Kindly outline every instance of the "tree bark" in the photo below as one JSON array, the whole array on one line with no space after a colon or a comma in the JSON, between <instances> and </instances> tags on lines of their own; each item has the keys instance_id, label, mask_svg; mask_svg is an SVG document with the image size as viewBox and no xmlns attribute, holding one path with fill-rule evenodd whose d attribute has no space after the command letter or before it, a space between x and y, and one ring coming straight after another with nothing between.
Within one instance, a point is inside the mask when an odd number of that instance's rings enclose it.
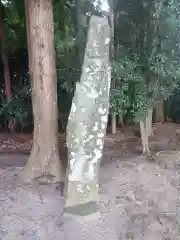
<instances>
[{"instance_id":1,"label":"tree bark","mask_svg":"<svg viewBox=\"0 0 180 240\"><path fill-rule=\"evenodd\" d=\"M153 111L153 109L148 109L147 121L148 135L149 136L153 136L154 135L152 123Z\"/></svg>"},{"instance_id":2,"label":"tree bark","mask_svg":"<svg viewBox=\"0 0 180 240\"><path fill-rule=\"evenodd\" d=\"M51 0L26 0L25 4L26 10L26 19L28 43L30 71L32 75L31 83L33 112L34 118L34 128L33 145L31 153L27 163L20 175L20 179L25 182L30 182L37 178L44 178L45 181L49 181L49 177L51 178L51 182L59 181L64 179L62 168L60 161L58 146L58 126L57 95L56 72L55 60L54 41L53 13Z\"/></svg>"},{"instance_id":3,"label":"tree bark","mask_svg":"<svg viewBox=\"0 0 180 240\"><path fill-rule=\"evenodd\" d=\"M148 119L146 116L144 120L140 120L140 130L142 142L142 146L143 150L142 149L143 154L147 156L147 157L151 156L151 153L149 148L148 137Z\"/></svg>"},{"instance_id":4,"label":"tree bark","mask_svg":"<svg viewBox=\"0 0 180 240\"><path fill-rule=\"evenodd\" d=\"M111 59L112 61L115 55L114 40L114 1L111 0L110 2L111 10L110 14L111 28L111 45L110 50L111 52L110 53ZM115 134L116 132L116 113L112 113L112 134ZM112 84L111 84L113 89L117 88L116 87L116 79L114 79L116 78L112 79Z\"/></svg>"},{"instance_id":5,"label":"tree bark","mask_svg":"<svg viewBox=\"0 0 180 240\"><path fill-rule=\"evenodd\" d=\"M4 28L4 13L3 6L0 0L0 35L1 49L1 53L3 66L5 89L5 94L7 102L11 101L12 99L11 83L10 76L9 65L7 52L6 45L5 35ZM12 132L14 132L15 128L15 124L14 119L9 119L8 124L8 129Z\"/></svg>"},{"instance_id":6,"label":"tree bark","mask_svg":"<svg viewBox=\"0 0 180 240\"><path fill-rule=\"evenodd\" d=\"M108 117L109 103L109 93L111 77L110 75L109 60L110 29L106 18L92 16L90 21L87 44L80 82L76 86L76 90L72 105L71 111L69 117L67 129L67 142L69 158L69 182L66 206L66 211L79 215L88 215L97 211L98 191L98 170L102 153L103 145L105 136Z\"/></svg>"},{"instance_id":7,"label":"tree bark","mask_svg":"<svg viewBox=\"0 0 180 240\"><path fill-rule=\"evenodd\" d=\"M28 11L29 7L29 0L24 0L25 13L26 27L26 31L27 43L28 53L29 67L29 71L30 81L32 78L32 56L30 56L32 51L30 50L32 49L30 35L30 28L31 30L30 23L30 14L29 16L30 12Z\"/></svg>"}]
</instances>

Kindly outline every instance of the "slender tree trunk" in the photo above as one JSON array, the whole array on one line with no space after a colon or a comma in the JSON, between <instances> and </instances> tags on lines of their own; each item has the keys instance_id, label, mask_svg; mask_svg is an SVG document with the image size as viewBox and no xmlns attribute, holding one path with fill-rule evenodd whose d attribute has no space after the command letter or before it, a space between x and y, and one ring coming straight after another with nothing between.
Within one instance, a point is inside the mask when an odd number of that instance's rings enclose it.
<instances>
[{"instance_id":1,"label":"slender tree trunk","mask_svg":"<svg viewBox=\"0 0 180 240\"><path fill-rule=\"evenodd\" d=\"M3 67L4 77L5 83L5 90L6 100L11 102L12 98L11 84L10 75L9 66L8 57L6 49L6 45L4 29L4 13L3 6L0 0L0 36L1 48L1 52ZM14 132L15 128L15 123L13 119L9 119L8 123L8 127L11 132Z\"/></svg>"},{"instance_id":2,"label":"slender tree trunk","mask_svg":"<svg viewBox=\"0 0 180 240\"><path fill-rule=\"evenodd\" d=\"M116 113L112 113L111 118L112 116L112 124L111 122L112 126L112 134L115 134L116 132Z\"/></svg>"},{"instance_id":3,"label":"slender tree trunk","mask_svg":"<svg viewBox=\"0 0 180 240\"><path fill-rule=\"evenodd\" d=\"M26 10L26 18L28 43L29 57L29 62L31 77L32 102L34 119L34 128L33 147L28 162L20 175L21 180L25 182L30 182L35 179L42 177L45 181L50 180L46 178L51 177L51 181L55 181L64 180L64 176L62 174L62 167L60 161L58 147L58 125L57 121L58 117L57 110L57 96L56 73L55 59L53 18L52 5L51 0L26 0L25 4Z\"/></svg>"},{"instance_id":4,"label":"slender tree trunk","mask_svg":"<svg viewBox=\"0 0 180 240\"><path fill-rule=\"evenodd\" d=\"M118 123L121 124L122 128L124 126L123 115L122 111L121 113L120 111L118 114Z\"/></svg>"},{"instance_id":5,"label":"slender tree trunk","mask_svg":"<svg viewBox=\"0 0 180 240\"><path fill-rule=\"evenodd\" d=\"M153 109L148 109L147 121L148 135L149 136L153 136L154 135L152 123L153 111Z\"/></svg>"},{"instance_id":6,"label":"slender tree trunk","mask_svg":"<svg viewBox=\"0 0 180 240\"><path fill-rule=\"evenodd\" d=\"M151 154L149 147L148 140L148 121L147 116L144 120L140 120L140 130L142 142L143 154L149 157Z\"/></svg>"},{"instance_id":7,"label":"slender tree trunk","mask_svg":"<svg viewBox=\"0 0 180 240\"><path fill-rule=\"evenodd\" d=\"M158 122L159 122L163 123L164 121L164 103L162 100L161 102L157 103L155 107L155 121Z\"/></svg>"}]
</instances>

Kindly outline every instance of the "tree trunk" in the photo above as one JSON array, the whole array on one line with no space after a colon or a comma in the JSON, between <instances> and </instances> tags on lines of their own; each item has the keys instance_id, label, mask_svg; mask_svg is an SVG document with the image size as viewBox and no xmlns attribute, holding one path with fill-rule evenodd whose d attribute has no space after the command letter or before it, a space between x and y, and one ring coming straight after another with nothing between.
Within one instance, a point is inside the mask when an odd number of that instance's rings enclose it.
<instances>
[{"instance_id":1,"label":"tree trunk","mask_svg":"<svg viewBox=\"0 0 180 240\"><path fill-rule=\"evenodd\" d=\"M12 99L11 83L10 79L10 75L9 66L8 57L6 49L6 43L4 29L4 13L3 6L0 0L0 36L1 48L1 52L3 67L5 86L5 94L7 102L11 101ZM14 132L15 128L15 123L14 119L9 119L8 122L8 129L12 132Z\"/></svg>"},{"instance_id":2,"label":"tree trunk","mask_svg":"<svg viewBox=\"0 0 180 240\"><path fill-rule=\"evenodd\" d=\"M121 112L119 112L118 115L118 122L123 128L124 124L123 117L123 113Z\"/></svg>"},{"instance_id":3,"label":"tree trunk","mask_svg":"<svg viewBox=\"0 0 180 240\"><path fill-rule=\"evenodd\" d=\"M113 1L110 2L111 8L110 18L111 24L111 45L110 50L111 52L110 53L111 59L112 61L115 55L114 40L114 10L113 12L114 5ZM112 123L111 121L112 127L112 134L115 134L116 132L116 113L112 113ZM116 87L116 80L114 77L112 80L112 84L111 84L113 89L117 88Z\"/></svg>"},{"instance_id":4,"label":"tree trunk","mask_svg":"<svg viewBox=\"0 0 180 240\"><path fill-rule=\"evenodd\" d=\"M111 122L112 126L112 134L115 134L116 132L116 113L112 113L111 117L112 115L112 124Z\"/></svg>"},{"instance_id":5,"label":"tree trunk","mask_svg":"<svg viewBox=\"0 0 180 240\"><path fill-rule=\"evenodd\" d=\"M161 102L157 103L155 107L155 122L159 122L163 123L164 121L164 104L162 100Z\"/></svg>"},{"instance_id":6,"label":"tree trunk","mask_svg":"<svg viewBox=\"0 0 180 240\"><path fill-rule=\"evenodd\" d=\"M110 30L107 19L99 17L92 16L90 21L87 44L80 82L76 86L76 90L72 105L67 127L67 142L69 157L69 182L66 206L66 211L80 215L86 215L91 214L97 211L98 191L98 170L102 153L103 145L105 136L108 117L109 103L109 93L111 77L110 78L109 59L109 52Z\"/></svg>"},{"instance_id":7,"label":"tree trunk","mask_svg":"<svg viewBox=\"0 0 180 240\"><path fill-rule=\"evenodd\" d=\"M29 76L31 81L32 77L32 58L31 54L32 52L31 48L32 50L30 35L30 28L31 30L30 23L30 12L28 11L29 7L29 0L24 0L25 9L25 13L26 27L27 43L28 52L29 68Z\"/></svg>"},{"instance_id":8,"label":"tree trunk","mask_svg":"<svg viewBox=\"0 0 180 240\"><path fill-rule=\"evenodd\" d=\"M148 109L147 121L148 135L149 136L153 136L154 132L153 131L152 121L153 113L153 109Z\"/></svg>"},{"instance_id":9,"label":"tree trunk","mask_svg":"<svg viewBox=\"0 0 180 240\"><path fill-rule=\"evenodd\" d=\"M58 125L57 121L58 117L57 110L57 96L56 73L55 59L54 42L54 37L53 16L51 0L26 0L25 5L27 7L26 12L26 18L27 30L30 72L32 73L31 83L33 112L34 118L34 126L33 147L28 161L20 175L21 180L25 182L30 182L37 178L43 177L46 182L50 176L52 182L63 180L64 176L62 174L62 167L60 161L58 147Z\"/></svg>"},{"instance_id":10,"label":"tree trunk","mask_svg":"<svg viewBox=\"0 0 180 240\"><path fill-rule=\"evenodd\" d=\"M149 148L148 137L148 126L147 122L148 124L147 116L144 120L140 120L140 130L142 142L143 151L144 152L142 153L148 157L152 154L151 153Z\"/></svg>"}]
</instances>

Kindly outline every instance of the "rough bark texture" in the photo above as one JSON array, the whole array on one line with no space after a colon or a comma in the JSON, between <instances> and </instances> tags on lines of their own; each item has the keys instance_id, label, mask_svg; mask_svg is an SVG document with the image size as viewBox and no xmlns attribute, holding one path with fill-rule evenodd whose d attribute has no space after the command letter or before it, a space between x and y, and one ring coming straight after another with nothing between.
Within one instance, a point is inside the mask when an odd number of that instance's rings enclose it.
<instances>
[{"instance_id":1,"label":"rough bark texture","mask_svg":"<svg viewBox=\"0 0 180 240\"><path fill-rule=\"evenodd\" d=\"M158 122L162 122L160 123L164 122L164 104L162 100L161 102L157 103L155 107L155 121Z\"/></svg>"},{"instance_id":2,"label":"rough bark texture","mask_svg":"<svg viewBox=\"0 0 180 240\"><path fill-rule=\"evenodd\" d=\"M98 169L102 153L108 117L109 103L109 92L111 79L109 65L109 53L110 31L107 18L92 16L90 21L87 44L85 54L84 62L82 70L82 75L80 81L76 86L76 90L72 105L67 128L67 141L69 157L69 182L66 206L66 211L76 214L86 215L97 211L98 191Z\"/></svg>"},{"instance_id":3,"label":"rough bark texture","mask_svg":"<svg viewBox=\"0 0 180 240\"><path fill-rule=\"evenodd\" d=\"M30 71L32 75L31 84L34 121L34 130L33 147L28 162L20 176L21 180L28 182L40 177L50 177L53 182L61 180L63 178L62 174L62 168L59 157L58 144L57 106L57 96L56 73L55 61L53 20L52 7L51 0L26 0L25 4L26 8L26 14L27 18L26 23L29 28L29 31L27 31L29 56ZM43 179L46 181L50 179Z\"/></svg>"},{"instance_id":4,"label":"rough bark texture","mask_svg":"<svg viewBox=\"0 0 180 240\"><path fill-rule=\"evenodd\" d=\"M2 59L3 67L4 79L5 91L6 99L7 101L11 101L12 99L11 82L10 77L9 66L8 57L6 49L6 45L4 29L4 13L3 6L0 0L0 44L1 42L0 50ZM9 119L8 126L8 127L11 132L14 132L15 128L14 119Z\"/></svg>"}]
</instances>

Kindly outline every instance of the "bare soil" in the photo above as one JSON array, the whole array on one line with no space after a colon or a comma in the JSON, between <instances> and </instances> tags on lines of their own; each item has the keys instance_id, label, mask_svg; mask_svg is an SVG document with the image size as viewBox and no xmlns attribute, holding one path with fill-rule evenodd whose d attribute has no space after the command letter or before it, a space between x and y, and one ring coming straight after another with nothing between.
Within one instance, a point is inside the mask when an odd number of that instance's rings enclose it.
<instances>
[{"instance_id":1,"label":"bare soil","mask_svg":"<svg viewBox=\"0 0 180 240\"><path fill-rule=\"evenodd\" d=\"M178 151L178 133L179 126L174 124L156 124L155 129L155 136L150 139L150 145L156 158L156 162L147 162L141 154L141 148L140 139L134 135L133 128L128 127L114 135L108 134L105 142L104 155L99 173L100 189L100 214L99 219L91 217L87 219L83 218L76 218L66 215L62 215L63 209L63 199L59 191L52 186L38 186L24 187L14 183L14 175L18 173L28 158L28 154L31 148L31 143L32 136L26 136L20 135L14 136L8 135L0 135L0 205L0 239L7 240L21 239L26 240L65 240L81 239L92 240L123 240L127 239L135 240L139 240L143 239L148 240L176 240L180 239L180 154ZM65 137L60 135L60 152L63 152L62 158L65 158Z\"/></svg>"}]
</instances>

